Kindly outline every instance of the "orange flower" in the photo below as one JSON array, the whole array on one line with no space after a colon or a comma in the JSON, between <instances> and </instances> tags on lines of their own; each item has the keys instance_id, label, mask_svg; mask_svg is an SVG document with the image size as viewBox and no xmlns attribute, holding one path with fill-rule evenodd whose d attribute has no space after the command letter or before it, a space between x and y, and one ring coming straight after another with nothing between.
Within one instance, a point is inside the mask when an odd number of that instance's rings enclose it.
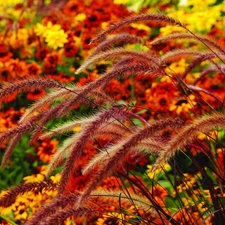
<instances>
[{"instance_id":1,"label":"orange flower","mask_svg":"<svg viewBox=\"0 0 225 225\"><path fill-rule=\"evenodd\" d=\"M188 209L183 209L181 210L174 215L173 217L176 221L177 223L178 221L179 225L196 224L201 224L202 220L203 219L199 218L199 213L197 212L193 212L192 210Z\"/></svg>"},{"instance_id":2,"label":"orange flower","mask_svg":"<svg viewBox=\"0 0 225 225\"><path fill-rule=\"evenodd\" d=\"M38 50L37 51L35 54L35 56L39 61L43 61L49 52L50 51L46 48L42 48Z\"/></svg>"},{"instance_id":3,"label":"orange flower","mask_svg":"<svg viewBox=\"0 0 225 225\"><path fill-rule=\"evenodd\" d=\"M193 111L194 106L198 104L197 103L195 100L195 96L191 94L186 98L188 99L183 99L176 101L175 99L171 104L169 110L171 111L175 111L175 113L179 115L183 113L183 114L187 115L192 109Z\"/></svg>"},{"instance_id":4,"label":"orange flower","mask_svg":"<svg viewBox=\"0 0 225 225\"><path fill-rule=\"evenodd\" d=\"M5 67L8 67L10 75L13 79L16 79L21 78L27 76L27 66L25 61L21 61L18 59L11 59L11 60L5 63Z\"/></svg>"},{"instance_id":5,"label":"orange flower","mask_svg":"<svg viewBox=\"0 0 225 225\"><path fill-rule=\"evenodd\" d=\"M215 168L219 171L218 172L222 178L225 178L225 170L224 172L225 165L224 167L225 159L225 149L223 148L218 148L216 152L217 154L217 158L216 163L217 167Z\"/></svg>"},{"instance_id":6,"label":"orange flower","mask_svg":"<svg viewBox=\"0 0 225 225\"><path fill-rule=\"evenodd\" d=\"M48 162L46 163L50 162L51 159L53 155L57 150L57 146L58 142L57 140L52 140L49 138L47 138L43 140L42 141L38 147L37 148L37 154L39 157L43 162Z\"/></svg>"},{"instance_id":7,"label":"orange flower","mask_svg":"<svg viewBox=\"0 0 225 225\"><path fill-rule=\"evenodd\" d=\"M84 11L84 3L83 1L72 0L68 1L68 2L64 8L63 11L65 15L70 15L72 17L78 14L79 13Z\"/></svg>"},{"instance_id":8,"label":"orange flower","mask_svg":"<svg viewBox=\"0 0 225 225\"><path fill-rule=\"evenodd\" d=\"M224 101L225 95L225 86L223 85L225 81L224 75L218 73L212 77L206 76L201 79L198 83L197 85L202 88L207 90L208 92L212 94L218 98L222 101ZM205 105L209 104L210 105L215 109L222 106L222 103L212 96L209 95L203 92L200 93L201 97L199 100L201 101L201 104ZM201 100L202 98L202 102Z\"/></svg>"},{"instance_id":9,"label":"orange flower","mask_svg":"<svg viewBox=\"0 0 225 225\"><path fill-rule=\"evenodd\" d=\"M44 60L44 72L48 74L49 73L54 73L56 71L56 67L61 61L61 57L59 53L55 52L47 54Z\"/></svg>"},{"instance_id":10,"label":"orange flower","mask_svg":"<svg viewBox=\"0 0 225 225\"><path fill-rule=\"evenodd\" d=\"M36 90L30 91L28 92L27 97L28 100L34 101L41 98L42 97L46 94L45 90L41 89L43 90L38 89L34 89Z\"/></svg>"},{"instance_id":11,"label":"orange flower","mask_svg":"<svg viewBox=\"0 0 225 225\"><path fill-rule=\"evenodd\" d=\"M0 62L6 62L11 58L13 54L9 51L7 51L6 46L4 44L0 44Z\"/></svg>"},{"instance_id":12,"label":"orange flower","mask_svg":"<svg viewBox=\"0 0 225 225\"><path fill-rule=\"evenodd\" d=\"M88 77L84 77L80 78L80 79L77 83L77 85L83 86L87 84L92 81L96 80L96 76L90 75Z\"/></svg>"},{"instance_id":13,"label":"orange flower","mask_svg":"<svg viewBox=\"0 0 225 225\"><path fill-rule=\"evenodd\" d=\"M65 190L66 190L64 194L67 194L68 190L70 192L81 191L85 188L85 186L87 183L89 179L89 175L88 174L86 175L77 175L71 174L71 175L67 184L66 185Z\"/></svg>"},{"instance_id":14,"label":"orange flower","mask_svg":"<svg viewBox=\"0 0 225 225\"><path fill-rule=\"evenodd\" d=\"M150 190L150 192L153 198L160 206L164 206L165 204L165 199L168 195L168 191L163 187L157 184L153 186Z\"/></svg>"},{"instance_id":15,"label":"orange flower","mask_svg":"<svg viewBox=\"0 0 225 225\"><path fill-rule=\"evenodd\" d=\"M15 127L17 124L18 126L18 122L21 117L24 113L25 108L22 108L18 111L16 111L12 108L11 108L5 112L4 115L6 122L6 126L9 127Z\"/></svg>"},{"instance_id":16,"label":"orange flower","mask_svg":"<svg viewBox=\"0 0 225 225\"><path fill-rule=\"evenodd\" d=\"M8 81L6 82L10 81L10 72L8 67L2 66L4 67L0 68L0 83L3 83L1 82Z\"/></svg>"},{"instance_id":17,"label":"orange flower","mask_svg":"<svg viewBox=\"0 0 225 225\"><path fill-rule=\"evenodd\" d=\"M3 97L1 101L4 103L8 103L13 101L16 100L17 96L17 93L13 93L8 96Z\"/></svg>"},{"instance_id":18,"label":"orange flower","mask_svg":"<svg viewBox=\"0 0 225 225\"><path fill-rule=\"evenodd\" d=\"M54 79L60 82L61 83L69 83L75 80L75 77L74 76L66 75L63 73L55 73L53 74L48 74L47 76L52 79Z\"/></svg>"},{"instance_id":19,"label":"orange flower","mask_svg":"<svg viewBox=\"0 0 225 225\"><path fill-rule=\"evenodd\" d=\"M175 96L176 88L172 82L164 81L159 82L161 83L153 83L151 88L147 89L145 92L145 94L146 104L149 109L152 110L153 114L161 113L168 114L169 112L169 108L172 101Z\"/></svg>"},{"instance_id":20,"label":"orange flower","mask_svg":"<svg viewBox=\"0 0 225 225\"><path fill-rule=\"evenodd\" d=\"M41 67L40 65L34 62L31 63L27 65L28 75L31 76L37 76L42 72Z\"/></svg>"},{"instance_id":21,"label":"orange flower","mask_svg":"<svg viewBox=\"0 0 225 225\"><path fill-rule=\"evenodd\" d=\"M121 183L120 179L117 178L113 176L110 176L103 180L102 185L101 183L101 188L103 188L105 190L119 190L121 187Z\"/></svg>"}]
</instances>

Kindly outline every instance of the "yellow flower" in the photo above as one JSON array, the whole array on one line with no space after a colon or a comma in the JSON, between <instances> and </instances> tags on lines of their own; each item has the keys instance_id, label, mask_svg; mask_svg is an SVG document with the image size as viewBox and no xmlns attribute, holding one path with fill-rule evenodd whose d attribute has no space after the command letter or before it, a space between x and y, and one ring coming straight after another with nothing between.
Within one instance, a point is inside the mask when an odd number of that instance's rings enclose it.
<instances>
[{"instance_id":1,"label":"yellow flower","mask_svg":"<svg viewBox=\"0 0 225 225\"><path fill-rule=\"evenodd\" d=\"M64 221L64 225L75 225L76 223L74 221L73 217L70 217Z\"/></svg>"},{"instance_id":2,"label":"yellow flower","mask_svg":"<svg viewBox=\"0 0 225 225\"><path fill-rule=\"evenodd\" d=\"M75 126L73 129L74 132L76 133L80 131L81 131L81 126Z\"/></svg>"},{"instance_id":3,"label":"yellow flower","mask_svg":"<svg viewBox=\"0 0 225 225\"><path fill-rule=\"evenodd\" d=\"M2 1L2 4L6 6L6 5L9 6L9 5L13 6L19 4L21 4L25 1L21 0L4 0L6 1Z\"/></svg>"},{"instance_id":4,"label":"yellow flower","mask_svg":"<svg viewBox=\"0 0 225 225\"><path fill-rule=\"evenodd\" d=\"M147 165L148 170L147 171L148 176L151 180L152 179L157 175L164 171L169 171L171 167L170 166L168 163L165 163L165 164L160 167L162 168L157 169L153 172L152 170L153 166L151 165Z\"/></svg>"},{"instance_id":5,"label":"yellow flower","mask_svg":"<svg viewBox=\"0 0 225 225\"><path fill-rule=\"evenodd\" d=\"M114 2L113 0L114 4L126 4L131 0L114 0Z\"/></svg>"},{"instance_id":6,"label":"yellow flower","mask_svg":"<svg viewBox=\"0 0 225 225\"><path fill-rule=\"evenodd\" d=\"M109 23L107 22L102 22L101 25L101 29L103 29L103 30L107 28L109 25Z\"/></svg>"},{"instance_id":7,"label":"yellow flower","mask_svg":"<svg viewBox=\"0 0 225 225\"><path fill-rule=\"evenodd\" d=\"M169 110L172 111L177 111L175 112L179 115L183 112L189 112L193 107L194 106L197 104L195 100L195 96L193 95L189 95L188 100L183 100L176 102L178 101L173 101L173 102L170 107Z\"/></svg>"},{"instance_id":8,"label":"yellow flower","mask_svg":"<svg viewBox=\"0 0 225 225\"><path fill-rule=\"evenodd\" d=\"M45 177L44 175L40 174L32 174L34 175L24 177L23 180L26 182L24 183L38 182L43 181Z\"/></svg>"},{"instance_id":9,"label":"yellow flower","mask_svg":"<svg viewBox=\"0 0 225 225\"><path fill-rule=\"evenodd\" d=\"M197 137L199 137L197 138L201 140L208 139L209 140L214 139L218 139L221 135L221 133L215 130L208 132L207 134L203 133L199 133Z\"/></svg>"},{"instance_id":10,"label":"yellow flower","mask_svg":"<svg viewBox=\"0 0 225 225\"><path fill-rule=\"evenodd\" d=\"M83 13L79 13L79 14L75 16L72 24L72 27L76 27L77 26L86 19L86 15Z\"/></svg>"},{"instance_id":11,"label":"yellow flower","mask_svg":"<svg viewBox=\"0 0 225 225\"><path fill-rule=\"evenodd\" d=\"M42 25L41 23L37 23L35 29L34 27L34 32L35 32L37 36L41 36L45 37L50 33L53 31L57 31L61 30L61 26L58 24L54 24L53 26L51 22L49 22L48 21L47 26Z\"/></svg>"},{"instance_id":12,"label":"yellow flower","mask_svg":"<svg viewBox=\"0 0 225 225\"><path fill-rule=\"evenodd\" d=\"M18 205L18 206L15 212L14 211L14 216L15 220L24 220L28 218L27 207L24 205Z\"/></svg>"},{"instance_id":13,"label":"yellow flower","mask_svg":"<svg viewBox=\"0 0 225 225\"><path fill-rule=\"evenodd\" d=\"M122 225L125 218L125 220L128 220L135 217L133 215L135 211L135 210L134 206L130 206L127 210L127 213L123 214L125 213L109 212L107 214L103 215L103 218L98 218L97 223L96 221L96 225L100 225L113 224Z\"/></svg>"},{"instance_id":14,"label":"yellow flower","mask_svg":"<svg viewBox=\"0 0 225 225\"><path fill-rule=\"evenodd\" d=\"M35 28L34 29L36 35L38 36L42 36L46 31L46 26L42 25L41 23L37 23Z\"/></svg>"},{"instance_id":15,"label":"yellow flower","mask_svg":"<svg viewBox=\"0 0 225 225\"><path fill-rule=\"evenodd\" d=\"M215 0L210 0L204 1L203 5L201 1L189 0L187 1L182 1L178 10L174 10L174 8L171 8L167 10L167 15L171 17L179 19L179 21L183 23L189 29L193 31L202 32L202 31L206 32L210 30L214 24L218 24L218 21L221 21L221 11L223 11L224 4L219 4L212 7L209 5L212 5ZM183 32L182 28L173 26L171 26L161 27L160 32L161 34L165 35L169 33L177 31L181 31Z\"/></svg>"},{"instance_id":16,"label":"yellow flower","mask_svg":"<svg viewBox=\"0 0 225 225\"><path fill-rule=\"evenodd\" d=\"M84 13L80 13L76 16L75 16L74 20L77 21L81 22L85 20L86 19L86 15Z\"/></svg>"},{"instance_id":17,"label":"yellow flower","mask_svg":"<svg viewBox=\"0 0 225 225\"><path fill-rule=\"evenodd\" d=\"M64 30L60 29L62 30L57 31L53 30L47 32L46 39L47 45L52 48L55 49L57 49L59 47L63 47L65 43L69 42L68 41L67 39L68 35L64 32Z\"/></svg>"},{"instance_id":18,"label":"yellow flower","mask_svg":"<svg viewBox=\"0 0 225 225\"><path fill-rule=\"evenodd\" d=\"M174 33L178 33L180 32L185 33L186 31L181 27L169 25L165 26L167 27L161 27L160 29L160 33L163 37L164 36Z\"/></svg>"},{"instance_id":19,"label":"yellow flower","mask_svg":"<svg viewBox=\"0 0 225 225\"><path fill-rule=\"evenodd\" d=\"M82 42L80 37L78 37L74 36L73 39L77 47L78 46L80 49L82 46Z\"/></svg>"},{"instance_id":20,"label":"yellow flower","mask_svg":"<svg viewBox=\"0 0 225 225\"><path fill-rule=\"evenodd\" d=\"M0 207L0 209L1 215L5 216L9 215L12 211L12 210L11 206L6 208Z\"/></svg>"},{"instance_id":21,"label":"yellow flower","mask_svg":"<svg viewBox=\"0 0 225 225\"><path fill-rule=\"evenodd\" d=\"M61 179L61 175L62 174L58 173L55 175L50 177L51 180L55 183L59 183L60 179Z\"/></svg>"},{"instance_id":22,"label":"yellow flower","mask_svg":"<svg viewBox=\"0 0 225 225\"><path fill-rule=\"evenodd\" d=\"M192 0L188 0L186 4L193 7L193 6L196 7L201 7L202 5L206 6L214 4L216 1L217 0L205 0L203 5L201 1Z\"/></svg>"},{"instance_id":23,"label":"yellow flower","mask_svg":"<svg viewBox=\"0 0 225 225\"><path fill-rule=\"evenodd\" d=\"M23 47L27 47L27 43L29 36L28 30L24 28L21 28L20 30L19 28L17 32L11 32L9 38L8 37L8 42L11 47L15 49Z\"/></svg>"},{"instance_id":24,"label":"yellow flower","mask_svg":"<svg viewBox=\"0 0 225 225\"><path fill-rule=\"evenodd\" d=\"M144 30L148 32L151 32L151 28L148 26L143 24L133 23L130 25L134 28L136 28L140 30Z\"/></svg>"}]
</instances>

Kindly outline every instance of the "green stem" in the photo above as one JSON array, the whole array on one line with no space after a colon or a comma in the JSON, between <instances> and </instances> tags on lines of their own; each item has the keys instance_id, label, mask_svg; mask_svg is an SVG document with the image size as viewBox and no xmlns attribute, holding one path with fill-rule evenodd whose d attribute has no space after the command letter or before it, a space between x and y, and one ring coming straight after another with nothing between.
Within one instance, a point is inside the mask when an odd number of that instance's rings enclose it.
<instances>
[{"instance_id":1,"label":"green stem","mask_svg":"<svg viewBox=\"0 0 225 225\"><path fill-rule=\"evenodd\" d=\"M6 221L12 225L18 225L6 217L2 215L0 215L0 219L1 218Z\"/></svg>"}]
</instances>

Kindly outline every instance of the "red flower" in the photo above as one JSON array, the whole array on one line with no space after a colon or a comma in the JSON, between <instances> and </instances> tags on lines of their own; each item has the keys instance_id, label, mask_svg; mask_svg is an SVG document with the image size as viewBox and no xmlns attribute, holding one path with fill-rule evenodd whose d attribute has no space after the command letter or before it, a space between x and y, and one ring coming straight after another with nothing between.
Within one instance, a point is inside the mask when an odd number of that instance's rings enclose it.
<instances>
[{"instance_id":1,"label":"red flower","mask_svg":"<svg viewBox=\"0 0 225 225\"><path fill-rule=\"evenodd\" d=\"M10 109L5 112L4 111L5 126L8 127L14 127L18 125L18 122L21 117L22 116L24 112L24 108L22 108L18 111L16 111L12 108L10 108Z\"/></svg>"},{"instance_id":2,"label":"red flower","mask_svg":"<svg viewBox=\"0 0 225 225\"><path fill-rule=\"evenodd\" d=\"M46 48L42 48L40 49L35 53L35 57L40 61L43 61L45 57L46 57L49 52L50 51Z\"/></svg>"},{"instance_id":3,"label":"red flower","mask_svg":"<svg viewBox=\"0 0 225 225\"><path fill-rule=\"evenodd\" d=\"M5 62L9 60L12 56L13 54L11 52L7 51L6 46L4 44L0 44L0 62Z\"/></svg>"},{"instance_id":4,"label":"red flower","mask_svg":"<svg viewBox=\"0 0 225 225\"><path fill-rule=\"evenodd\" d=\"M74 57L78 51L78 47L73 43L66 43L64 46L64 55L69 58L72 57Z\"/></svg>"},{"instance_id":5,"label":"red flower","mask_svg":"<svg viewBox=\"0 0 225 225\"><path fill-rule=\"evenodd\" d=\"M54 52L52 53L47 54L44 60L44 72L48 74L49 73L54 73L56 70L56 68L59 63L60 61L61 63L61 57L59 53Z\"/></svg>"},{"instance_id":6,"label":"red flower","mask_svg":"<svg viewBox=\"0 0 225 225\"><path fill-rule=\"evenodd\" d=\"M52 79L59 81L61 83L69 83L75 80L75 77L70 75L66 75L63 73L56 73L52 74L48 74L47 76Z\"/></svg>"},{"instance_id":7,"label":"red flower","mask_svg":"<svg viewBox=\"0 0 225 225\"><path fill-rule=\"evenodd\" d=\"M0 81L1 83L5 81L8 81L6 82L10 81L10 75L9 77L10 73L9 68L4 66L1 68L0 69Z\"/></svg>"},{"instance_id":8,"label":"red flower","mask_svg":"<svg viewBox=\"0 0 225 225\"><path fill-rule=\"evenodd\" d=\"M8 103L14 101L17 97L17 93L13 93L7 96L3 97L1 101L5 103Z\"/></svg>"},{"instance_id":9,"label":"red flower","mask_svg":"<svg viewBox=\"0 0 225 225\"><path fill-rule=\"evenodd\" d=\"M84 1L72 0L70 0L65 6L63 10L63 13L66 15L70 15L72 17L80 13L83 13L84 11Z\"/></svg>"},{"instance_id":10,"label":"red flower","mask_svg":"<svg viewBox=\"0 0 225 225\"><path fill-rule=\"evenodd\" d=\"M77 85L83 86L91 82L92 81L96 80L96 76L90 75L88 77L84 77L80 78L80 79L77 83Z\"/></svg>"}]
</instances>

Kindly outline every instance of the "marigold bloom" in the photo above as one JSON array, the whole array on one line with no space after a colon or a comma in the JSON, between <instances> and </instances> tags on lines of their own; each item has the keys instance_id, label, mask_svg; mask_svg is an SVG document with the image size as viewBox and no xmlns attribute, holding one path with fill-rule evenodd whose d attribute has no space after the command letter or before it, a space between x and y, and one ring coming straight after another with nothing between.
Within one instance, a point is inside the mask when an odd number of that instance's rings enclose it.
<instances>
[{"instance_id":1,"label":"marigold bloom","mask_svg":"<svg viewBox=\"0 0 225 225\"><path fill-rule=\"evenodd\" d=\"M70 15L71 17L75 16L80 13L84 12L85 10L84 2L83 1L79 1L69 0L63 10L63 11L65 15Z\"/></svg>"},{"instance_id":2,"label":"marigold bloom","mask_svg":"<svg viewBox=\"0 0 225 225\"><path fill-rule=\"evenodd\" d=\"M18 59L11 59L11 60L5 63L5 67L8 67L10 75L13 79L21 78L27 76L27 66L25 61L22 61Z\"/></svg>"},{"instance_id":3,"label":"marigold bloom","mask_svg":"<svg viewBox=\"0 0 225 225\"><path fill-rule=\"evenodd\" d=\"M37 23L34 32L35 30L35 32L37 36L41 36L45 37L47 36L49 32L58 31L62 28L61 27L59 24L54 24L53 26L52 22L49 21L46 26L42 25L41 23Z\"/></svg>"},{"instance_id":4,"label":"marigold bloom","mask_svg":"<svg viewBox=\"0 0 225 225\"><path fill-rule=\"evenodd\" d=\"M33 62L27 65L28 75L34 77L34 76L38 76L42 71L41 66L35 62Z\"/></svg>"},{"instance_id":5,"label":"marigold bloom","mask_svg":"<svg viewBox=\"0 0 225 225\"><path fill-rule=\"evenodd\" d=\"M68 36L64 31L64 30L60 29L62 30L52 31L48 31L46 35L46 41L48 46L54 49L57 49L59 47L63 47L64 45L64 44L68 42L67 38Z\"/></svg>"}]
</instances>

